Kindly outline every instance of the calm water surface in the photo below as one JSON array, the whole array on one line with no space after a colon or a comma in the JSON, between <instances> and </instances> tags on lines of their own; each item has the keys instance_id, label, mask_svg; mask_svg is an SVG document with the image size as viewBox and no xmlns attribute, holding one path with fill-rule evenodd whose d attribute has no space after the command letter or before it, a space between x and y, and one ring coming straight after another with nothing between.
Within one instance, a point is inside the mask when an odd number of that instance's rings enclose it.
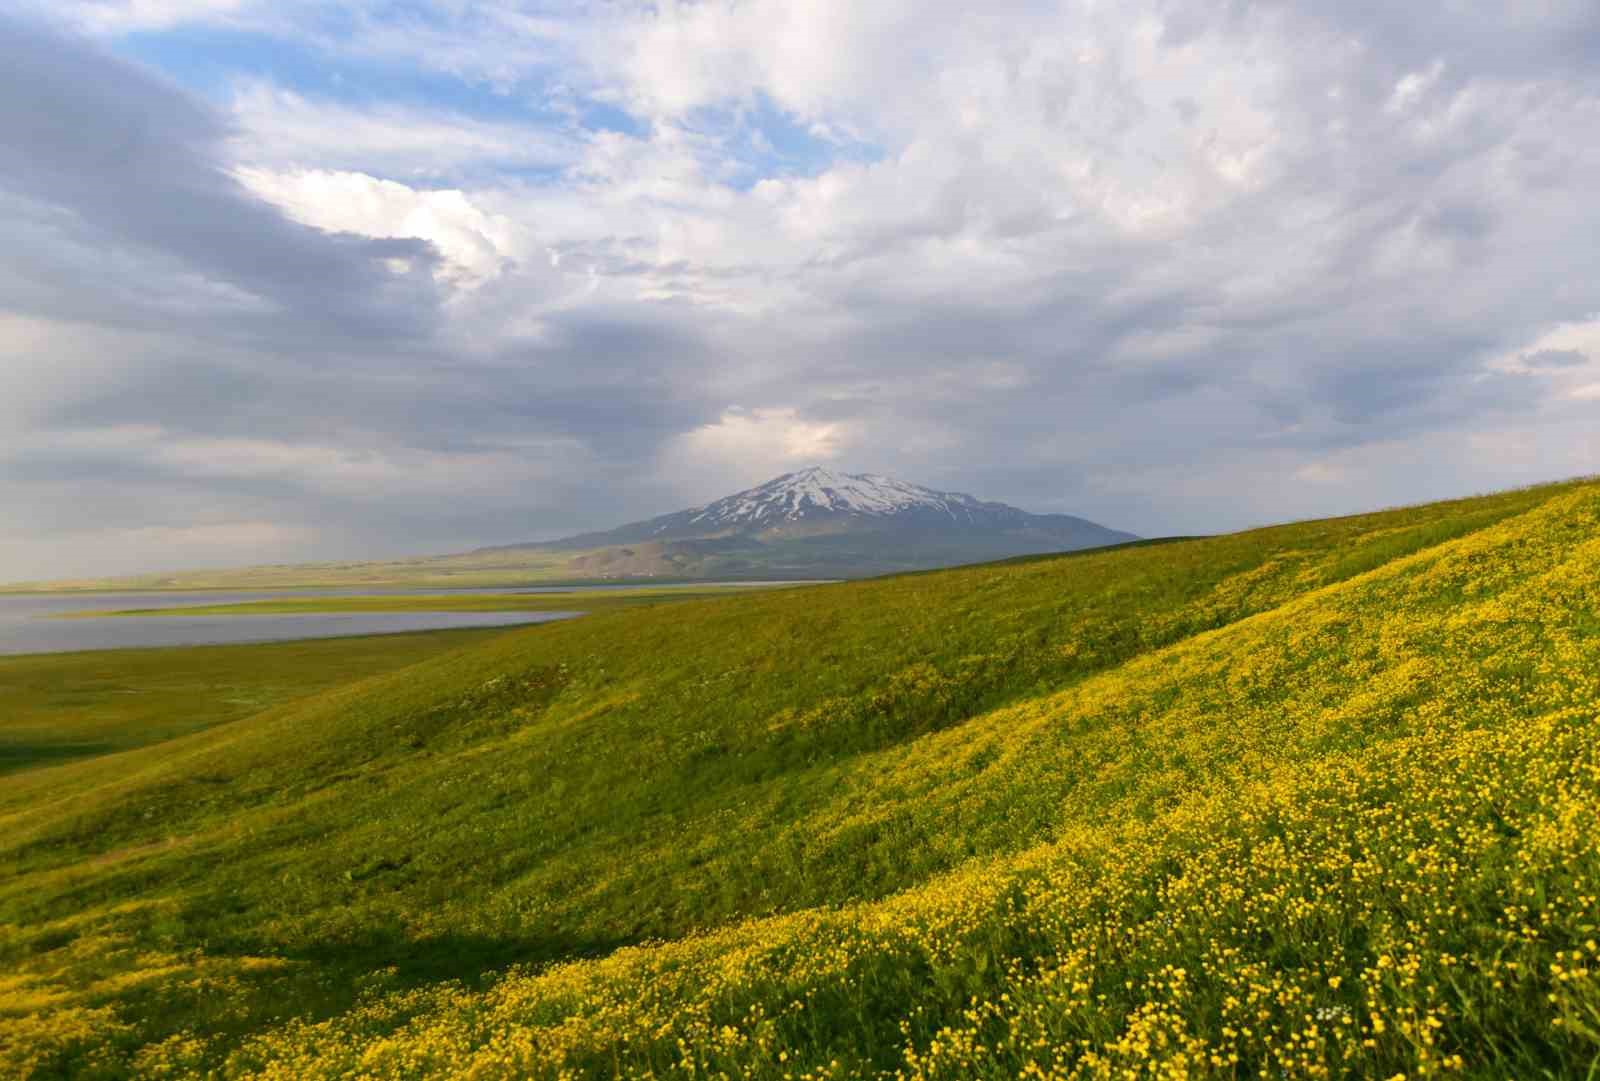
<instances>
[{"instance_id":1,"label":"calm water surface","mask_svg":"<svg viewBox=\"0 0 1600 1081\"><path fill-rule=\"evenodd\" d=\"M568 618L580 612L470 612L314 613L300 614L57 618L64 613L210 605L307 596L367 596L384 593L417 594L418 590L353 589L240 592L83 593L67 595L0 595L0 655L141 647L240 643L377 634L442 629L521 625ZM456 593L541 592L545 590L488 589L450 591Z\"/></svg>"}]
</instances>

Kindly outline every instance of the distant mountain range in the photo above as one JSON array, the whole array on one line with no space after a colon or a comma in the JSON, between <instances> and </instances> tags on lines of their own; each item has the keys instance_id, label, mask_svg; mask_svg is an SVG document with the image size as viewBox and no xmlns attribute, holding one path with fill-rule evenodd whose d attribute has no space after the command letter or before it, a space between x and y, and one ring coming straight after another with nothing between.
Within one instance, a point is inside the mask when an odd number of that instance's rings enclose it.
<instances>
[{"instance_id":1,"label":"distant mountain range","mask_svg":"<svg viewBox=\"0 0 1600 1081\"><path fill-rule=\"evenodd\" d=\"M939 491L876 474L850 474L814 467L783 475L758 486L700 506L608 530L554 540L481 549L472 555L572 552L567 564L573 577L733 577L738 576L853 577L1116 544L1139 538L1072 515L1032 514L1002 503L983 501L962 493Z\"/></svg>"}]
</instances>

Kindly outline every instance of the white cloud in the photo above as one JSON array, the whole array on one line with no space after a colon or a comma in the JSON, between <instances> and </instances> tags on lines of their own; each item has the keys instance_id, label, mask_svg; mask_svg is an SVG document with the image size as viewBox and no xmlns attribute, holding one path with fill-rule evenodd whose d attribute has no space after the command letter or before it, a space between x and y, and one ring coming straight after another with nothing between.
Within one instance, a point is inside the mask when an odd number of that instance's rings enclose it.
<instances>
[{"instance_id":1,"label":"white cloud","mask_svg":"<svg viewBox=\"0 0 1600 1081\"><path fill-rule=\"evenodd\" d=\"M246 81L238 86L230 103L235 132L233 151L237 160L250 165L279 168L295 167L377 172L404 179L434 179L490 170L567 166L580 151L580 144L569 135L540 126L487 121L444 111L397 105L359 106L315 99L263 81Z\"/></svg>"},{"instance_id":2,"label":"white cloud","mask_svg":"<svg viewBox=\"0 0 1600 1081\"><path fill-rule=\"evenodd\" d=\"M1310 462L1295 470L1294 476L1298 479L1314 484L1323 485L1341 485L1349 483L1349 475L1346 469L1324 462Z\"/></svg>"},{"instance_id":3,"label":"white cloud","mask_svg":"<svg viewBox=\"0 0 1600 1081\"><path fill-rule=\"evenodd\" d=\"M225 21L259 4L259 0L66 0L48 5L47 10L58 18L65 18L93 31L116 33L134 31L162 30L187 23Z\"/></svg>"},{"instance_id":4,"label":"white cloud","mask_svg":"<svg viewBox=\"0 0 1600 1081\"><path fill-rule=\"evenodd\" d=\"M806 465L837 459L853 441L849 425L808 420L791 406L748 409L735 406L726 409L716 421L688 431L664 450L659 468L670 483L682 484L684 478L694 477L703 486L706 482L742 487Z\"/></svg>"},{"instance_id":5,"label":"white cloud","mask_svg":"<svg viewBox=\"0 0 1600 1081\"><path fill-rule=\"evenodd\" d=\"M1582 403L1600 400L1600 383L1594 380L1600 365L1600 319L1585 319L1560 323L1520 348L1506 352L1489 361L1486 366L1489 370L1536 382L1554 403ZM1600 463L1591 463L1591 468L1600 467Z\"/></svg>"},{"instance_id":6,"label":"white cloud","mask_svg":"<svg viewBox=\"0 0 1600 1081\"><path fill-rule=\"evenodd\" d=\"M1386 112L1393 113L1403 112L1415 105L1421 97L1437 84L1444 71L1444 64L1442 60L1436 60L1424 71L1410 71L1398 81L1384 108Z\"/></svg>"},{"instance_id":7,"label":"white cloud","mask_svg":"<svg viewBox=\"0 0 1600 1081\"><path fill-rule=\"evenodd\" d=\"M535 254L514 223L504 217L483 212L463 191L452 189L417 189L362 173L321 170L273 171L242 166L234 174L257 195L280 207L297 220L324 230L391 238L414 237L432 242L447 261L438 272L458 284L472 284L500 275L510 260Z\"/></svg>"},{"instance_id":8,"label":"white cloud","mask_svg":"<svg viewBox=\"0 0 1600 1081\"><path fill-rule=\"evenodd\" d=\"M750 3L669 3L647 9L595 42L596 53L621 48L623 76L630 99L651 114L670 116L762 91L798 113L818 120L836 104L851 103L874 81L870 59L898 53L886 47L892 38L899 47L934 14L897 0L868 4L828 0L800 6L769 0ZM595 55L589 59L598 66L608 66L606 57Z\"/></svg>"},{"instance_id":9,"label":"white cloud","mask_svg":"<svg viewBox=\"0 0 1600 1081\"><path fill-rule=\"evenodd\" d=\"M1551 328L1526 346L1496 360L1492 365L1502 370L1527 370L1538 365L1528 363L1529 358L1542 354L1576 354L1590 358L1600 357L1600 317L1589 319L1563 322Z\"/></svg>"},{"instance_id":10,"label":"white cloud","mask_svg":"<svg viewBox=\"0 0 1600 1081\"><path fill-rule=\"evenodd\" d=\"M731 406L715 423L692 430L683 438L689 453L705 455L720 461L748 461L753 458L774 462L814 461L832 459L839 453L843 429L840 424L807 422L792 408L768 408L749 410Z\"/></svg>"}]
</instances>

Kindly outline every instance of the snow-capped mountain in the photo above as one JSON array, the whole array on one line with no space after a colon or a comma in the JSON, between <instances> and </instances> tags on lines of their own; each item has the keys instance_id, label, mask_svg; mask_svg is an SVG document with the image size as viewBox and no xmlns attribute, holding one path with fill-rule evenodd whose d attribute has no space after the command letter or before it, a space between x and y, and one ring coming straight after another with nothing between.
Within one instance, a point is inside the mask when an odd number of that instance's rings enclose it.
<instances>
[{"instance_id":1,"label":"snow-capped mountain","mask_svg":"<svg viewBox=\"0 0 1600 1081\"><path fill-rule=\"evenodd\" d=\"M818 466L781 476L749 490L733 494L688 514L691 525L744 530L839 516L893 518L907 515L932 516L973 525L998 512L1022 513L999 503L985 504L966 494L939 491L878 475L837 473Z\"/></svg>"},{"instance_id":2,"label":"snow-capped mountain","mask_svg":"<svg viewBox=\"0 0 1600 1081\"><path fill-rule=\"evenodd\" d=\"M941 491L876 474L850 474L811 466L704 505L609 530L547 542L509 547L571 552L574 576L736 577L741 576L850 577L1108 545L1137 538L1069 515L1037 515L961 493Z\"/></svg>"}]
</instances>

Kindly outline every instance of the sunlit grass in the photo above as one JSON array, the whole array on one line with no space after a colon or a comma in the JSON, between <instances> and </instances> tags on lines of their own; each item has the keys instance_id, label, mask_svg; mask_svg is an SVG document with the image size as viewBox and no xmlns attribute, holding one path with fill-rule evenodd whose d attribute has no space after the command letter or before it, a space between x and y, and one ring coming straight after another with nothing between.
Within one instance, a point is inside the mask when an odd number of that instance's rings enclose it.
<instances>
[{"instance_id":1,"label":"sunlit grass","mask_svg":"<svg viewBox=\"0 0 1600 1081\"><path fill-rule=\"evenodd\" d=\"M0 774L156 743L257 713L277 704L482 641L503 629L491 628L246 645L94 651L0 657Z\"/></svg>"},{"instance_id":2,"label":"sunlit grass","mask_svg":"<svg viewBox=\"0 0 1600 1081\"><path fill-rule=\"evenodd\" d=\"M162 745L27 775L1 791L0 1063L17 1072L248 1076L1119 1077L1587 1076L1600 1054L1600 754L1600 485L1572 485L1190 542L615 612L523 631Z\"/></svg>"}]
</instances>

